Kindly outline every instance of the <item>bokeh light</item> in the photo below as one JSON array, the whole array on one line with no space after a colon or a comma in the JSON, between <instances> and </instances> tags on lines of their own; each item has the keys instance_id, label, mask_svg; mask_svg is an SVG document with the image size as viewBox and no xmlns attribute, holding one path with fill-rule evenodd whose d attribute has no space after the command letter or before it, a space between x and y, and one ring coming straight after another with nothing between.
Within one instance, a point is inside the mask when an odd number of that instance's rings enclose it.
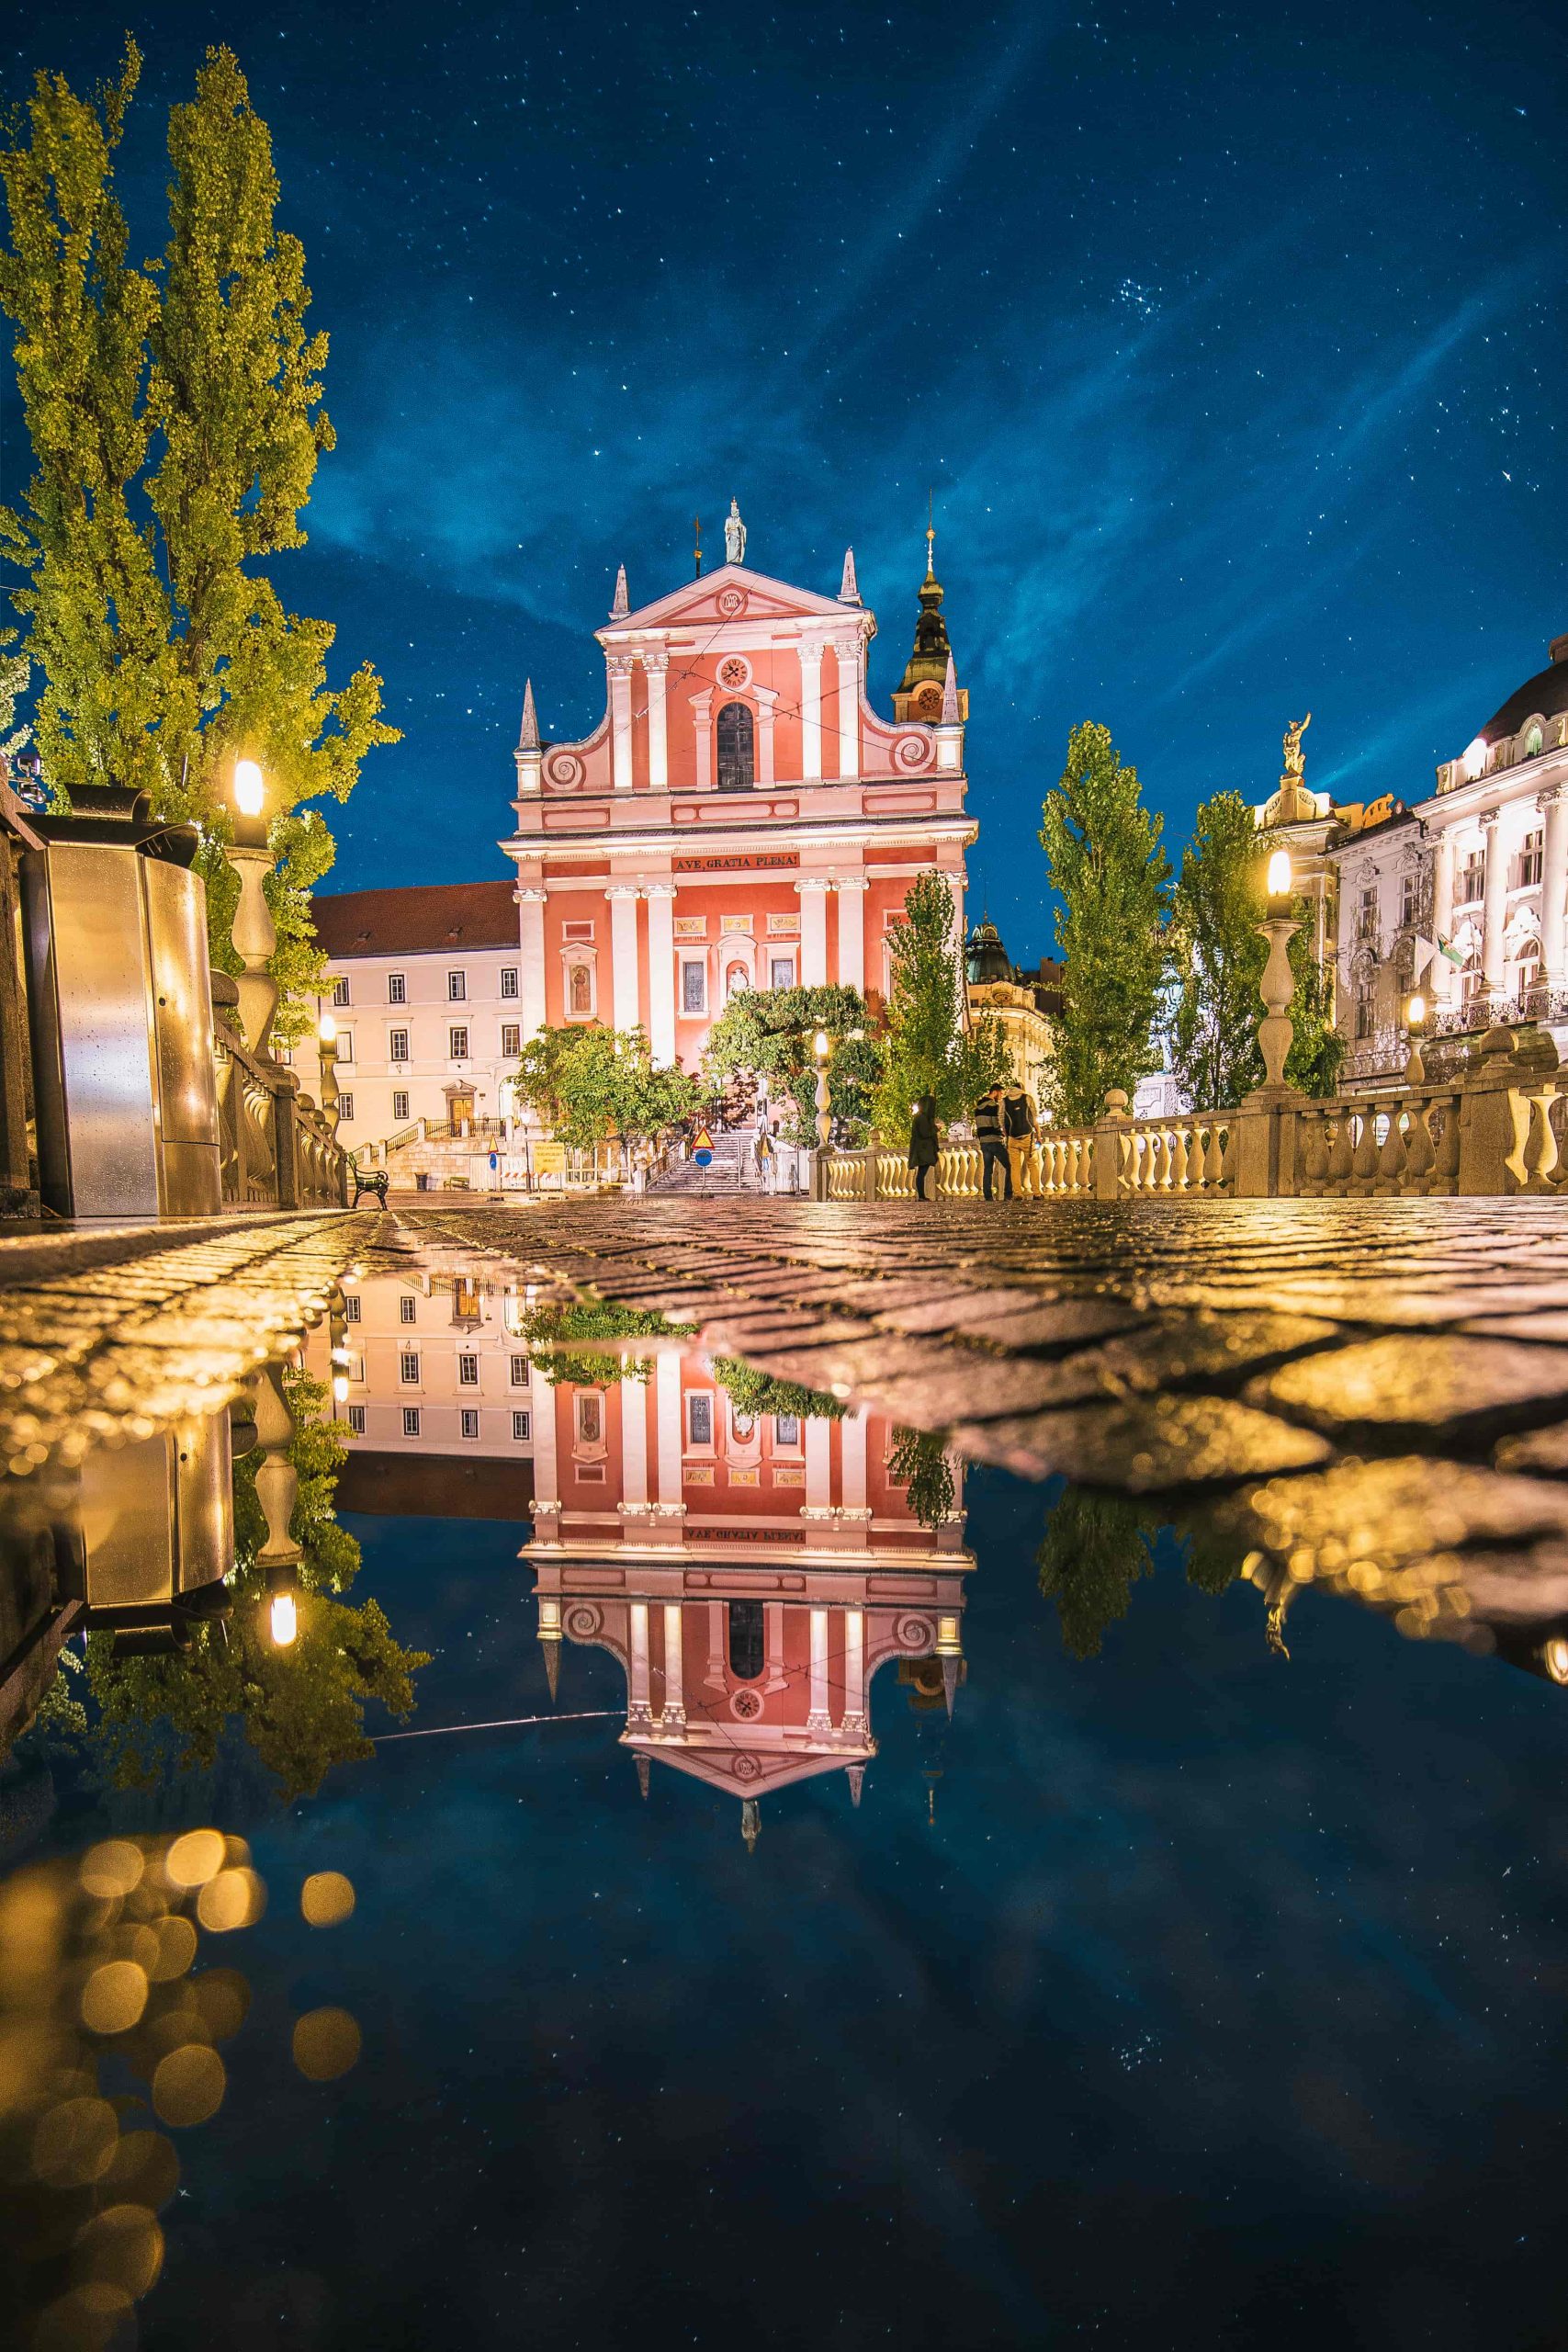
<instances>
[{"instance_id":1,"label":"bokeh light","mask_svg":"<svg viewBox=\"0 0 1568 2352\"><path fill-rule=\"evenodd\" d=\"M337 1871L322 1871L310 1874L303 1883L300 1899L301 1913L308 1924L317 1928L333 1927L351 1916L355 1905L355 1888L346 1875Z\"/></svg>"},{"instance_id":2,"label":"bokeh light","mask_svg":"<svg viewBox=\"0 0 1568 2352\"><path fill-rule=\"evenodd\" d=\"M307 2079L319 2082L330 2081L350 2071L361 2053L361 2034L356 2022L350 2013L339 2007L322 2007L301 2016L296 2023L291 2042L295 2065Z\"/></svg>"}]
</instances>

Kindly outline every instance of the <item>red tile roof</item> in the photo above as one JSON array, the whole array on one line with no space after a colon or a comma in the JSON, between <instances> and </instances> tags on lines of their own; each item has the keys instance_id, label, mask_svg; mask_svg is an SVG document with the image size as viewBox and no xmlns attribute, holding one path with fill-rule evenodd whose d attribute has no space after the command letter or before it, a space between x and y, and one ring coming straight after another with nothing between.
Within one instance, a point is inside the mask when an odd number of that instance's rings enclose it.
<instances>
[{"instance_id":1,"label":"red tile roof","mask_svg":"<svg viewBox=\"0 0 1568 2352\"><path fill-rule=\"evenodd\" d=\"M416 886L316 896L311 908L320 944L332 958L484 948L518 948L520 933L513 880L439 886Z\"/></svg>"}]
</instances>

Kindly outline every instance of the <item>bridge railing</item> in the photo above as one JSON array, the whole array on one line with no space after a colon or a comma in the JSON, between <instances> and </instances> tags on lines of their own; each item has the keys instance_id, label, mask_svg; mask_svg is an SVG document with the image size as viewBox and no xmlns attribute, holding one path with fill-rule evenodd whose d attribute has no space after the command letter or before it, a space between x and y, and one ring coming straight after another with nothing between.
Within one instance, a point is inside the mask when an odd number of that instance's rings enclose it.
<instances>
[{"instance_id":1,"label":"bridge railing","mask_svg":"<svg viewBox=\"0 0 1568 2352\"><path fill-rule=\"evenodd\" d=\"M348 1159L329 1121L310 1097L299 1093L297 1075L267 1057L257 1057L244 1042L237 1020L238 990L231 978L213 972L212 988L221 1196L225 1206L288 1208L343 1206L347 1201Z\"/></svg>"}]
</instances>

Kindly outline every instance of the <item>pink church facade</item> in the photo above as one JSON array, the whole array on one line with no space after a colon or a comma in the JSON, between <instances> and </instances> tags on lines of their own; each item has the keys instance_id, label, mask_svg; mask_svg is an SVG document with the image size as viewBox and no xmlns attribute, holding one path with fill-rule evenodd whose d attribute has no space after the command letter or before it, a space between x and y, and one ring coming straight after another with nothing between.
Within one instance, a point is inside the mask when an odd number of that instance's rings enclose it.
<instances>
[{"instance_id":1,"label":"pink church facade","mask_svg":"<svg viewBox=\"0 0 1568 2352\"><path fill-rule=\"evenodd\" d=\"M876 999L888 989L887 941L912 880L934 868L953 892L955 940L964 938L964 854L977 830L965 812L964 696L957 687L941 615L942 592L929 566L915 652L886 719L866 700L866 650L876 622L860 602L852 556L836 597L792 586L734 560L634 611L620 576L614 612L596 637L606 668L605 716L581 741L541 740L530 683L516 759L515 831L502 845L515 869L520 939L520 1013L523 1034L579 1022L645 1030L656 1061L694 1069L711 1022L736 989L845 983ZM743 551L744 532L733 518L730 543Z\"/></svg>"}]
</instances>

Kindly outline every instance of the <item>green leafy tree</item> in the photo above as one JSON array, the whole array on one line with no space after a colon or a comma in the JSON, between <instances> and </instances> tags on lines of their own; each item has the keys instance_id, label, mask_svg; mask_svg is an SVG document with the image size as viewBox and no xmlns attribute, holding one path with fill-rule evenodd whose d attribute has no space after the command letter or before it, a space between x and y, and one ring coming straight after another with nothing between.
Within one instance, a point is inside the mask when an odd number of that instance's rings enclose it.
<instances>
[{"instance_id":1,"label":"green leafy tree","mask_svg":"<svg viewBox=\"0 0 1568 2352\"><path fill-rule=\"evenodd\" d=\"M1317 961L1313 933L1314 910L1308 900L1297 899L1293 909L1302 925L1288 947L1295 986L1291 1010L1293 1027L1292 1044L1285 1063L1285 1080L1317 1099L1332 1096L1337 1090L1348 1045L1333 1021L1333 968Z\"/></svg>"},{"instance_id":2,"label":"green leafy tree","mask_svg":"<svg viewBox=\"0 0 1568 2352\"><path fill-rule=\"evenodd\" d=\"M1127 1615L1132 1585L1153 1567L1149 1523L1144 1508L1127 1498L1093 1495L1071 1487L1066 1488L1051 1512L1036 1558L1041 1593L1055 1600L1065 1648L1074 1657L1083 1660L1100 1654L1105 1626Z\"/></svg>"},{"instance_id":3,"label":"green leafy tree","mask_svg":"<svg viewBox=\"0 0 1568 2352\"><path fill-rule=\"evenodd\" d=\"M952 1462L942 1436L908 1428L896 1428L888 1466L891 1479L907 1485L908 1506L919 1523L933 1532L953 1511L956 1489Z\"/></svg>"},{"instance_id":4,"label":"green leafy tree","mask_svg":"<svg viewBox=\"0 0 1568 2352\"><path fill-rule=\"evenodd\" d=\"M515 1328L527 1343L532 1360L550 1385L568 1385L600 1386L626 1378L646 1381L654 1370L652 1357L628 1358L615 1344L635 1337L694 1337L692 1326L673 1325L657 1311L629 1309L607 1301L593 1299L583 1301L546 1301L526 1312Z\"/></svg>"},{"instance_id":5,"label":"green leafy tree","mask_svg":"<svg viewBox=\"0 0 1568 2352\"><path fill-rule=\"evenodd\" d=\"M1264 1065L1257 1036L1262 1010L1258 989L1268 950L1258 927L1267 914L1266 876L1271 837L1258 832L1251 808L1235 791L1213 795L1197 809L1192 843L1186 849L1173 895L1168 938L1177 989L1171 1023L1171 1063L1185 1095L1195 1108L1231 1108L1263 1080Z\"/></svg>"},{"instance_id":6,"label":"green leafy tree","mask_svg":"<svg viewBox=\"0 0 1568 2352\"><path fill-rule=\"evenodd\" d=\"M1169 865L1161 847L1162 820L1144 807L1136 770L1121 764L1108 729L1089 721L1072 729L1064 773L1044 799L1040 837L1059 903L1055 914L1056 945L1066 966L1051 1108L1065 1124L1082 1126L1098 1118L1111 1087L1131 1093L1139 1077L1155 1065L1150 1043L1166 960L1164 928Z\"/></svg>"},{"instance_id":7,"label":"green leafy tree","mask_svg":"<svg viewBox=\"0 0 1568 2352\"><path fill-rule=\"evenodd\" d=\"M290 1532L304 1554L296 1574L300 1595L298 1640L285 1650L273 1647L265 1629L268 1579L256 1556L266 1538L265 1520L255 1494L256 1453L243 1457L234 1469L235 1566L229 1582L233 1609L224 1634L209 1625L197 1628L189 1651L168 1657L114 1658L111 1635L95 1633L87 1638L87 1682L95 1714L91 1744L105 1750L107 1776L119 1786L153 1786L175 1775L213 1767L226 1732L234 1725L275 1780L283 1802L315 1793L333 1765L373 1752L363 1724L364 1707L375 1701L400 1718L413 1706L412 1678L429 1657L400 1646L374 1599L353 1607L342 1600L359 1570L359 1547L334 1517L335 1485L347 1448L340 1427L323 1417L326 1388L297 1372L284 1378L298 1432L290 1452L299 1480Z\"/></svg>"},{"instance_id":8,"label":"green leafy tree","mask_svg":"<svg viewBox=\"0 0 1568 2352\"><path fill-rule=\"evenodd\" d=\"M763 990L742 989L733 996L710 1029L703 1057L705 1078L716 1093L734 1080L763 1081L771 1104L789 1104L784 1131L790 1142L808 1147L816 1141L814 1037L819 1031L829 1038L829 1107L837 1130L854 1145L864 1141L882 1057L863 996L851 987L826 985Z\"/></svg>"},{"instance_id":9,"label":"green leafy tree","mask_svg":"<svg viewBox=\"0 0 1568 2352\"><path fill-rule=\"evenodd\" d=\"M1009 1054L1001 1024L988 1015L965 1025L964 984L949 886L939 873L919 876L904 899L907 921L887 934L892 970L882 1076L874 1100L876 1131L891 1142L908 1141L913 1102L921 1095L931 1095L942 1122L967 1115L985 1091L1009 1072Z\"/></svg>"},{"instance_id":10,"label":"green leafy tree","mask_svg":"<svg viewBox=\"0 0 1568 2352\"><path fill-rule=\"evenodd\" d=\"M239 882L222 850L232 837L231 774L237 755L257 759L269 782L280 1041L300 1034L324 962L313 945L308 894L333 861L333 835L310 799L347 797L367 750L398 738L381 718L381 681L367 663L336 691L326 684L333 627L289 612L262 565L305 542L299 518L333 432L321 405L326 337L308 331L303 247L275 224L279 194L268 135L230 51L209 49L191 101L170 109L168 238L161 262L135 266L113 169L141 68L131 41L118 79L84 99L61 76L41 73L0 157L9 236L0 260L0 306L16 325L16 363L35 469L20 505L0 511L0 554L21 576L12 593L41 683L33 726L51 789L62 803L80 786L110 783L147 791L158 813L200 825L215 959L237 969L229 933Z\"/></svg>"},{"instance_id":11,"label":"green leafy tree","mask_svg":"<svg viewBox=\"0 0 1568 2352\"><path fill-rule=\"evenodd\" d=\"M616 1031L591 1023L539 1031L525 1046L517 1064L516 1081L520 1099L548 1125L554 1137L577 1150L591 1151L615 1137L629 1150L698 1115L703 1093L697 1081L679 1069L655 1068L646 1035L640 1028Z\"/></svg>"},{"instance_id":12,"label":"green leafy tree","mask_svg":"<svg viewBox=\"0 0 1568 2352\"><path fill-rule=\"evenodd\" d=\"M824 1392L814 1391L796 1383L773 1377L735 1358L714 1358L712 1368L716 1383L727 1392L736 1410L754 1417L779 1416L835 1420L843 1419L849 1408L840 1400Z\"/></svg>"},{"instance_id":13,"label":"green leafy tree","mask_svg":"<svg viewBox=\"0 0 1568 2352\"><path fill-rule=\"evenodd\" d=\"M25 652L12 650L17 644L17 631L0 631L0 760L9 760L24 749L32 731L25 725L18 728L15 723L17 704L26 693L31 666Z\"/></svg>"}]
</instances>

